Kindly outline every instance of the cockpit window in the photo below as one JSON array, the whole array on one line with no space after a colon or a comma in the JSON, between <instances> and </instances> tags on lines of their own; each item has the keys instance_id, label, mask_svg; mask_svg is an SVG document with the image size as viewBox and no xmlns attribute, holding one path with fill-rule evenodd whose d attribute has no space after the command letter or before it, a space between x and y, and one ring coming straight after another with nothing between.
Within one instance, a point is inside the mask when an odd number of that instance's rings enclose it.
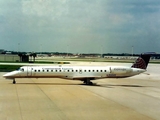
<instances>
[{"instance_id":1,"label":"cockpit window","mask_svg":"<svg viewBox=\"0 0 160 120\"><path fill-rule=\"evenodd\" d=\"M24 71L24 68L21 68L21 71Z\"/></svg>"},{"instance_id":2,"label":"cockpit window","mask_svg":"<svg viewBox=\"0 0 160 120\"><path fill-rule=\"evenodd\" d=\"M21 71L24 71L24 68L20 68L17 70Z\"/></svg>"}]
</instances>

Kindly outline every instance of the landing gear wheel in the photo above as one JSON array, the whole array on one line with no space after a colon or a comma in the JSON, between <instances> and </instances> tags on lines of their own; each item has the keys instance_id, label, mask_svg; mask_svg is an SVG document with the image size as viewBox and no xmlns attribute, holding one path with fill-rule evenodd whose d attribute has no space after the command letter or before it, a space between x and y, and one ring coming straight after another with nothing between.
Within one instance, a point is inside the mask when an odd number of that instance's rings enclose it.
<instances>
[{"instance_id":1,"label":"landing gear wheel","mask_svg":"<svg viewBox=\"0 0 160 120\"><path fill-rule=\"evenodd\" d=\"M89 82L89 85L93 85L93 83L91 82Z\"/></svg>"},{"instance_id":2,"label":"landing gear wheel","mask_svg":"<svg viewBox=\"0 0 160 120\"><path fill-rule=\"evenodd\" d=\"M14 78L13 80L13 84L16 84L16 82Z\"/></svg>"},{"instance_id":3,"label":"landing gear wheel","mask_svg":"<svg viewBox=\"0 0 160 120\"><path fill-rule=\"evenodd\" d=\"M89 80L91 79L86 79L86 81L85 79L83 83L87 85L93 85L93 83Z\"/></svg>"}]
</instances>

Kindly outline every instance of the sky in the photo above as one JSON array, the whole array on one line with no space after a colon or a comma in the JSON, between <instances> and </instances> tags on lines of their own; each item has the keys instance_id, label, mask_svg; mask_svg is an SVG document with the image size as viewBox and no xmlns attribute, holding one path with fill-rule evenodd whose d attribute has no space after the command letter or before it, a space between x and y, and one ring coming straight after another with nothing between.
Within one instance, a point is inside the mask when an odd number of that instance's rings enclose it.
<instances>
[{"instance_id":1,"label":"sky","mask_svg":"<svg viewBox=\"0 0 160 120\"><path fill-rule=\"evenodd\" d=\"M3 49L12 51L35 52L59 52L82 53L131 53L133 48L133 53L154 52L160 53L160 0L0 0L0 49Z\"/></svg>"}]
</instances>

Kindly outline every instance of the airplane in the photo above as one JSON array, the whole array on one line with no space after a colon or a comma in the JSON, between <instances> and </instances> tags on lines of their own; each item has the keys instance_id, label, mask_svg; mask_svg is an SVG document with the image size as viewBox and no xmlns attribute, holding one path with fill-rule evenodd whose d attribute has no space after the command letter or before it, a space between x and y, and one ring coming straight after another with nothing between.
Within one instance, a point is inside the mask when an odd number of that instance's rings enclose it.
<instances>
[{"instance_id":1,"label":"airplane","mask_svg":"<svg viewBox=\"0 0 160 120\"><path fill-rule=\"evenodd\" d=\"M133 64L131 67L127 66L72 66L74 65L66 66L62 65L54 66L23 66L18 69L20 70L16 70L5 74L2 76L7 79L11 79L13 80L13 84L16 84L16 82L15 78L61 78L73 80L79 80L83 81L84 84L90 85L94 84L90 81L94 80L106 78L124 78L133 76L137 75L146 71L151 55L155 53L142 53Z\"/></svg>"}]
</instances>

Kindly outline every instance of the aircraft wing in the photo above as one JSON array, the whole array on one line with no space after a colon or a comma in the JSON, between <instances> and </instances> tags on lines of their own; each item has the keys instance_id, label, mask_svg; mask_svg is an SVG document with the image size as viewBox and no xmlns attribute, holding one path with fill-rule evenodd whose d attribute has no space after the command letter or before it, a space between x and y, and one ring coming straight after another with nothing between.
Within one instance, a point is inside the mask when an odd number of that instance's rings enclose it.
<instances>
[{"instance_id":1,"label":"aircraft wing","mask_svg":"<svg viewBox=\"0 0 160 120\"><path fill-rule=\"evenodd\" d=\"M65 77L68 79L79 80L89 79L93 80L97 78L101 78L103 76L69 76Z\"/></svg>"}]
</instances>

